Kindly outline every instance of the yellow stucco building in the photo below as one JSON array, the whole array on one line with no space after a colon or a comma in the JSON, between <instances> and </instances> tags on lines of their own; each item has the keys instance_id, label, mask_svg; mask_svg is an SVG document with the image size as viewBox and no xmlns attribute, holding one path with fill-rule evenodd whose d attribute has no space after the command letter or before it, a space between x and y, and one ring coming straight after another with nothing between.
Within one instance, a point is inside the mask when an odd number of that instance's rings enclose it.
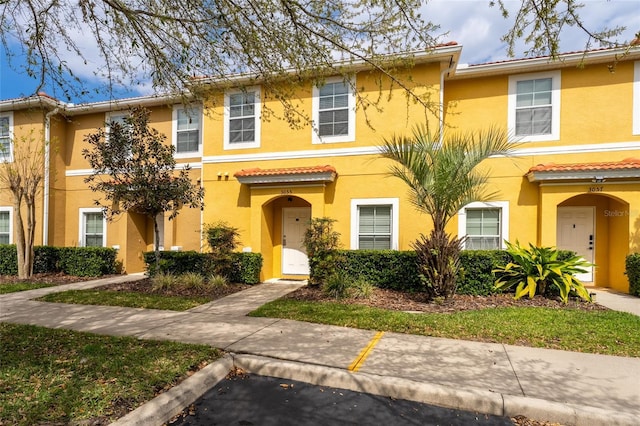
<instances>
[{"instance_id":1,"label":"yellow stucco building","mask_svg":"<svg viewBox=\"0 0 640 426\"><path fill-rule=\"evenodd\" d=\"M563 55L560 59L536 58L467 66L457 64L462 46L450 42L426 53L413 54L413 66L398 73L396 82L362 64L348 64L351 78L329 77L291 89L291 100L303 120L295 126L279 117L287 115L281 102L257 81L238 78L236 87L222 91L210 90L204 101L186 106L172 97L146 97L78 105L65 104L43 94L29 98L0 101L0 141L9 148L10 139L34 130L53 142L45 160L48 166L38 214L37 244L68 246L94 244L117 247L126 272L143 271L142 251L151 250L154 240L151 220L129 213L108 223L94 204L95 196L83 181L91 172L82 155L85 137L106 122L121 119L131 106L145 106L151 111L150 123L175 145L178 164L190 164L192 180L205 188L205 210L183 209L175 221L162 220L160 243L167 250L204 250L200 232L205 224L224 221L240 229L242 249L263 254L262 279L306 276L309 267L300 241L309 218L324 216L336 219L335 228L341 235L343 248L409 249L412 241L430 229L429 218L417 212L407 199L407 189L401 181L388 177L389 163L378 155L382 138L409 133L415 125L427 123L432 130L465 131L498 126L508 129L515 146L513 156L486 160L491 170L490 186L500 194L496 201L474 203L463 208L450 226L451 233L468 236L466 249L504 247L504 239L574 250L597 265L583 280L628 292L623 260L628 253L640 251L640 45L625 51L609 49ZM0 188L0 243L13 241L13 206L7 188ZM409 87L431 107L427 113L421 103L407 97L402 85ZM3 155L11 162L9 149Z\"/></svg>"}]
</instances>

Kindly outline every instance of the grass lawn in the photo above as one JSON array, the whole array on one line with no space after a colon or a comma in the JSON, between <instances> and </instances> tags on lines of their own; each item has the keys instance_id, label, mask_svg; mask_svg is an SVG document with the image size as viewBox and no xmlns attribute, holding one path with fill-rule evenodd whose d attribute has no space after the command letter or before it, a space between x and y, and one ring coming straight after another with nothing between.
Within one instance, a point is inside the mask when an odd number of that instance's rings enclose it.
<instances>
[{"instance_id":1,"label":"grass lawn","mask_svg":"<svg viewBox=\"0 0 640 426\"><path fill-rule=\"evenodd\" d=\"M158 309L178 311L184 311L208 302L212 299L205 297L168 296L157 294L147 294L136 292L117 291L93 290L71 290L58 293L49 294L35 300L48 302L93 305L120 306L127 307L151 309Z\"/></svg>"},{"instance_id":2,"label":"grass lawn","mask_svg":"<svg viewBox=\"0 0 640 426\"><path fill-rule=\"evenodd\" d=\"M281 299L269 303L252 312L249 316L262 317L272 317L366 329L457 339L503 343L507 344L632 357L640 357L640 317L627 313L612 311L586 311L574 309L557 309L533 307L500 308L450 313L429 313L415 314L356 305L327 302L309 302L286 299Z\"/></svg>"},{"instance_id":3,"label":"grass lawn","mask_svg":"<svg viewBox=\"0 0 640 426\"><path fill-rule=\"evenodd\" d=\"M35 282L17 282L15 283L4 283L0 284L0 294L5 294L23 291L32 290L40 288L49 287L54 284L50 284Z\"/></svg>"},{"instance_id":4,"label":"grass lawn","mask_svg":"<svg viewBox=\"0 0 640 426\"><path fill-rule=\"evenodd\" d=\"M68 424L88 419L102 420L101 424L107 423L123 415L155 397L157 393L174 385L186 378L189 372L215 360L222 354L210 346L192 345L169 342L146 341L127 337L110 337L64 330L56 330L33 326L2 323L0 327L0 424L13 425L54 424Z\"/></svg>"}]
</instances>

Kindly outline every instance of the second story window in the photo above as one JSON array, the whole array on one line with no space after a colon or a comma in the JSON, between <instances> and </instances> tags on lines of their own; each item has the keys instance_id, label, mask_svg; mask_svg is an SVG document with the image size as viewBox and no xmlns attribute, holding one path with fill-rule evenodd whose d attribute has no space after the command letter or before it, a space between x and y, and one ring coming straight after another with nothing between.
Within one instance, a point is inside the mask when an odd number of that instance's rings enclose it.
<instances>
[{"instance_id":1,"label":"second story window","mask_svg":"<svg viewBox=\"0 0 640 426\"><path fill-rule=\"evenodd\" d=\"M0 162L9 162L13 161L12 145L11 141L12 127L13 124L12 115L9 114L5 115L0 115Z\"/></svg>"},{"instance_id":2,"label":"second story window","mask_svg":"<svg viewBox=\"0 0 640 426\"><path fill-rule=\"evenodd\" d=\"M545 73L510 76L509 81L509 130L514 137L524 142L531 141L546 141L559 139L560 103L560 71Z\"/></svg>"},{"instance_id":3,"label":"second story window","mask_svg":"<svg viewBox=\"0 0 640 426\"><path fill-rule=\"evenodd\" d=\"M258 87L252 87L242 90L230 91L225 94L225 100L224 145L225 149L256 148L260 146L260 119L259 115L261 106L260 101L260 91Z\"/></svg>"},{"instance_id":4,"label":"second story window","mask_svg":"<svg viewBox=\"0 0 640 426\"><path fill-rule=\"evenodd\" d=\"M345 81L341 79L329 79L322 86L314 87L313 99L314 143L337 142L345 142L355 140L355 96L353 92L353 81Z\"/></svg>"},{"instance_id":5,"label":"second story window","mask_svg":"<svg viewBox=\"0 0 640 426\"><path fill-rule=\"evenodd\" d=\"M187 156L200 154L201 138L201 112L200 108L194 107L178 107L174 109L174 139L175 151L177 155Z\"/></svg>"}]
</instances>

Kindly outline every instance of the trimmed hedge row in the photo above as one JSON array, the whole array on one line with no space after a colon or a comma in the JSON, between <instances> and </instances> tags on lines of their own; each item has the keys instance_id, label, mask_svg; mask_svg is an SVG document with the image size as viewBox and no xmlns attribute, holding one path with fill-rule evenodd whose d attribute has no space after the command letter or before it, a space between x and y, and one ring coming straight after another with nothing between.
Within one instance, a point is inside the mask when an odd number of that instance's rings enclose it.
<instances>
[{"instance_id":1,"label":"trimmed hedge row","mask_svg":"<svg viewBox=\"0 0 640 426\"><path fill-rule=\"evenodd\" d=\"M381 288L412 292L424 290L424 284L418 271L416 251L374 250L338 250L336 258L340 259L335 268L342 270L349 276L355 279L364 279ZM495 293L494 286L495 277L491 271L499 265L504 265L513 260L507 251L501 250L465 250L460 253L462 271L458 279L456 294L489 295ZM559 258L566 258L572 254L567 251L560 251ZM324 276L315 271L316 276Z\"/></svg>"},{"instance_id":2,"label":"trimmed hedge row","mask_svg":"<svg viewBox=\"0 0 640 426\"><path fill-rule=\"evenodd\" d=\"M69 247L35 246L34 251L34 273L53 273L62 272L68 275L79 276L102 276L116 273L116 262L117 250L111 248L97 247ZM17 250L16 245L0 245L0 275L17 275Z\"/></svg>"},{"instance_id":3,"label":"trimmed hedge row","mask_svg":"<svg viewBox=\"0 0 640 426\"><path fill-rule=\"evenodd\" d=\"M188 272L197 272L207 277L214 270L215 260L210 253L201 253L194 251L162 251L159 264L159 270L163 272L178 275ZM229 279L232 282L251 284L256 284L260 282L260 274L263 260L261 254L257 253L238 253L234 252L232 254L232 266ZM153 276L157 273L155 262L155 252L144 252L144 258L149 276Z\"/></svg>"},{"instance_id":4,"label":"trimmed hedge row","mask_svg":"<svg viewBox=\"0 0 640 426\"><path fill-rule=\"evenodd\" d=\"M625 273L627 276L629 283L629 293L636 296L640 297L640 253L634 253L626 256L625 267Z\"/></svg>"}]
</instances>

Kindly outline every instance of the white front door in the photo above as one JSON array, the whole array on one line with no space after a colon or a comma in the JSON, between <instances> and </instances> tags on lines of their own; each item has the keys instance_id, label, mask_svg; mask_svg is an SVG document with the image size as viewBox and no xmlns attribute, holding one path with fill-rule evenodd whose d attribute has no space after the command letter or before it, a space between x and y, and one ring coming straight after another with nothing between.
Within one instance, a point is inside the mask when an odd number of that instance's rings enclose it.
<instances>
[{"instance_id":1,"label":"white front door","mask_svg":"<svg viewBox=\"0 0 640 426\"><path fill-rule=\"evenodd\" d=\"M283 208L282 263L282 274L287 275L309 275L309 269L308 258L303 244L304 234L309 225L312 210L308 207L300 208Z\"/></svg>"},{"instance_id":2,"label":"white front door","mask_svg":"<svg viewBox=\"0 0 640 426\"><path fill-rule=\"evenodd\" d=\"M594 259L595 243L594 220L594 207L558 207L557 244L558 249L574 251L588 262L593 263ZM579 274L575 277L584 282L593 282L593 267L589 267L587 273L583 274Z\"/></svg>"}]
</instances>

